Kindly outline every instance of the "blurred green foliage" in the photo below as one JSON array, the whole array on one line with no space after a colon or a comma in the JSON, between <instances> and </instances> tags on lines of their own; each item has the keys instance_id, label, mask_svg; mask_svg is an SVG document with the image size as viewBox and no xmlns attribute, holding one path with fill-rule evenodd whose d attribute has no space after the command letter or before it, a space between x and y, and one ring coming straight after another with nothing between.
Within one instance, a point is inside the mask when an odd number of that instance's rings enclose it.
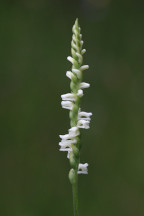
<instances>
[{"instance_id":1,"label":"blurred green foliage","mask_svg":"<svg viewBox=\"0 0 144 216\"><path fill-rule=\"evenodd\" d=\"M85 63L90 65L90 69L84 75L84 81L91 83L91 88L86 91L82 106L84 110L93 112L93 117L91 123L91 129L82 133L82 160L89 163L89 176L79 176L80 216L91 216L144 216L144 176L143 172L144 158L144 65L143 57L144 49L144 30L143 26L144 20L144 5L142 1L115 1L101 0L94 1L90 0L72 1L40 0L10 1L1 1L0 14L0 52L1 56L0 81L0 95L1 101L0 112L1 116L0 167L1 174L0 179L0 216L41 216L72 215L72 203L71 186L68 179L69 164L65 154L58 151L59 134L65 134L69 126L68 112L62 109L60 105L60 95L69 91L69 81L65 76L65 72L70 69L70 65L65 59L70 53L71 29L76 17L79 17L86 49Z\"/></svg>"}]
</instances>

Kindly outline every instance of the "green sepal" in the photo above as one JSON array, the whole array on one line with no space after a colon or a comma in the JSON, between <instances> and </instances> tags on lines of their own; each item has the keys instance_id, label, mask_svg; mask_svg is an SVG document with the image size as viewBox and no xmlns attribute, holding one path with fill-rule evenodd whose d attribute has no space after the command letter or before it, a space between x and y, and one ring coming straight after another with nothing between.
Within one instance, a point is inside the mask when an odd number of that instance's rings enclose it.
<instances>
[{"instance_id":1,"label":"green sepal","mask_svg":"<svg viewBox=\"0 0 144 216\"><path fill-rule=\"evenodd\" d=\"M77 83L73 82L71 82L70 85L71 90L75 93L77 93L77 89L78 89Z\"/></svg>"},{"instance_id":2,"label":"green sepal","mask_svg":"<svg viewBox=\"0 0 144 216\"><path fill-rule=\"evenodd\" d=\"M79 155L79 149L74 145L72 145L73 153L77 159L78 158L79 158L80 153Z\"/></svg>"},{"instance_id":3,"label":"green sepal","mask_svg":"<svg viewBox=\"0 0 144 216\"><path fill-rule=\"evenodd\" d=\"M75 48L71 48L71 53L73 58L78 61L78 57L75 52L77 52L73 49Z\"/></svg>"},{"instance_id":4,"label":"green sepal","mask_svg":"<svg viewBox=\"0 0 144 216\"><path fill-rule=\"evenodd\" d=\"M77 84L78 79L76 75L73 73L72 80L73 83Z\"/></svg>"},{"instance_id":5,"label":"green sepal","mask_svg":"<svg viewBox=\"0 0 144 216\"><path fill-rule=\"evenodd\" d=\"M78 107L79 106L75 105L74 104L73 108L69 113L70 120L71 118L72 120L77 122L77 117Z\"/></svg>"},{"instance_id":6,"label":"green sepal","mask_svg":"<svg viewBox=\"0 0 144 216\"><path fill-rule=\"evenodd\" d=\"M80 68L79 67L79 62L78 64L77 60L74 59L74 60L73 64L76 69Z\"/></svg>"},{"instance_id":7,"label":"green sepal","mask_svg":"<svg viewBox=\"0 0 144 216\"><path fill-rule=\"evenodd\" d=\"M79 150L81 149L82 145L82 143L80 141L80 137L77 137L77 146Z\"/></svg>"},{"instance_id":8,"label":"green sepal","mask_svg":"<svg viewBox=\"0 0 144 216\"><path fill-rule=\"evenodd\" d=\"M77 116L78 110L79 109L78 105L74 104L73 107L72 111L74 116L73 117Z\"/></svg>"}]
</instances>

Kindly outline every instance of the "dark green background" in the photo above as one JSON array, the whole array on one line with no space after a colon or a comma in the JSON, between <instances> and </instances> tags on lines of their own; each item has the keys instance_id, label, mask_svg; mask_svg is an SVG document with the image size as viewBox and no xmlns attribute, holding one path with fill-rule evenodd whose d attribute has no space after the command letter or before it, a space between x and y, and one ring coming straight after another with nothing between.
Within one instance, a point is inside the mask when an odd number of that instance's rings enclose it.
<instances>
[{"instance_id":1,"label":"dark green background","mask_svg":"<svg viewBox=\"0 0 144 216\"><path fill-rule=\"evenodd\" d=\"M89 162L89 174L85 176L79 176L79 194L80 216L144 216L144 59L144 1L84 0L79 1L61 0L19 0L7 1L0 2L0 112L1 116L0 155L0 216L72 216L72 203L71 186L67 178L70 167L65 153L59 152L59 134L66 134L69 127L68 111L61 108L61 100L60 95L69 92L69 81L64 74L72 65L65 59L70 53L71 29L76 17L78 17L82 28L84 46L87 50L85 57L85 63L90 65L90 69L84 72L84 82L91 82L91 88L85 91L85 95L82 104L82 109L93 113L90 130L82 131L82 140L83 146L81 154L81 162Z\"/></svg>"}]
</instances>

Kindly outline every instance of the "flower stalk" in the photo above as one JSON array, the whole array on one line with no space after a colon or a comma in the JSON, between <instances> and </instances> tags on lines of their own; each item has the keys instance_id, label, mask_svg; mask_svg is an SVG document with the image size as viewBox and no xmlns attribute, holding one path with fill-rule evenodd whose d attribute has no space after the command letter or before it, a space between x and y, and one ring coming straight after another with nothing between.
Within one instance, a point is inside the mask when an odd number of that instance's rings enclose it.
<instances>
[{"instance_id":1,"label":"flower stalk","mask_svg":"<svg viewBox=\"0 0 144 216\"><path fill-rule=\"evenodd\" d=\"M87 65L83 65L83 56L86 51L83 47L83 44L81 30L79 26L78 19L76 19L75 23L72 29L73 35L72 34L71 51L71 56L67 56L67 60L71 62L72 66L71 71L66 71L66 76L71 80L70 85L71 93L61 95L62 100L61 104L63 108L70 110L69 115L71 128L69 130L68 134L64 135L60 135L61 141L59 144L60 148L60 151L67 151L67 157L69 160L71 168L69 172L69 178L71 185L72 183L73 198L74 212L74 216L79 216L78 209L78 174L88 174L88 168L87 170L88 165L87 163L83 164L80 163L80 151L81 147L80 136L80 128L88 129L92 113L83 112L80 108L81 100L83 93L83 89L90 87L89 83L82 82L83 76L83 72L90 67Z\"/></svg>"}]
</instances>

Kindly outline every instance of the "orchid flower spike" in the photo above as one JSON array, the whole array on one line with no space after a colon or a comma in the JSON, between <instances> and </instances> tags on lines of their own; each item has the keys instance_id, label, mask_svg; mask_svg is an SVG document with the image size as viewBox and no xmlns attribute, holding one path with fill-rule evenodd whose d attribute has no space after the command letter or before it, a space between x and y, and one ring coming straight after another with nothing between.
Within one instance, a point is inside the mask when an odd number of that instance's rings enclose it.
<instances>
[{"instance_id":1,"label":"orchid flower spike","mask_svg":"<svg viewBox=\"0 0 144 216\"><path fill-rule=\"evenodd\" d=\"M71 92L61 95L62 100L61 104L63 109L69 109L70 124L71 128L68 130L68 134L60 135L61 140L59 143L60 151L67 151L67 157L69 160L71 168L69 174L69 179L72 185L73 189L73 194L75 210L75 215L78 215L77 211L78 211L77 201L75 200L77 196L77 174L88 174L88 163L82 164L80 162L80 154L81 144L80 139L81 129L88 129L89 127L92 114L91 112L85 112L80 110L81 99L83 96L83 89L90 87L90 83L82 82L84 72L90 67L87 65L83 65L83 56L86 51L83 47L83 42L82 38L81 29L79 26L78 19L76 19L75 23L72 29L73 35L72 34L71 51L71 56L68 56L67 59L72 65L71 70L66 72L66 76L70 79L70 86Z\"/></svg>"}]
</instances>

